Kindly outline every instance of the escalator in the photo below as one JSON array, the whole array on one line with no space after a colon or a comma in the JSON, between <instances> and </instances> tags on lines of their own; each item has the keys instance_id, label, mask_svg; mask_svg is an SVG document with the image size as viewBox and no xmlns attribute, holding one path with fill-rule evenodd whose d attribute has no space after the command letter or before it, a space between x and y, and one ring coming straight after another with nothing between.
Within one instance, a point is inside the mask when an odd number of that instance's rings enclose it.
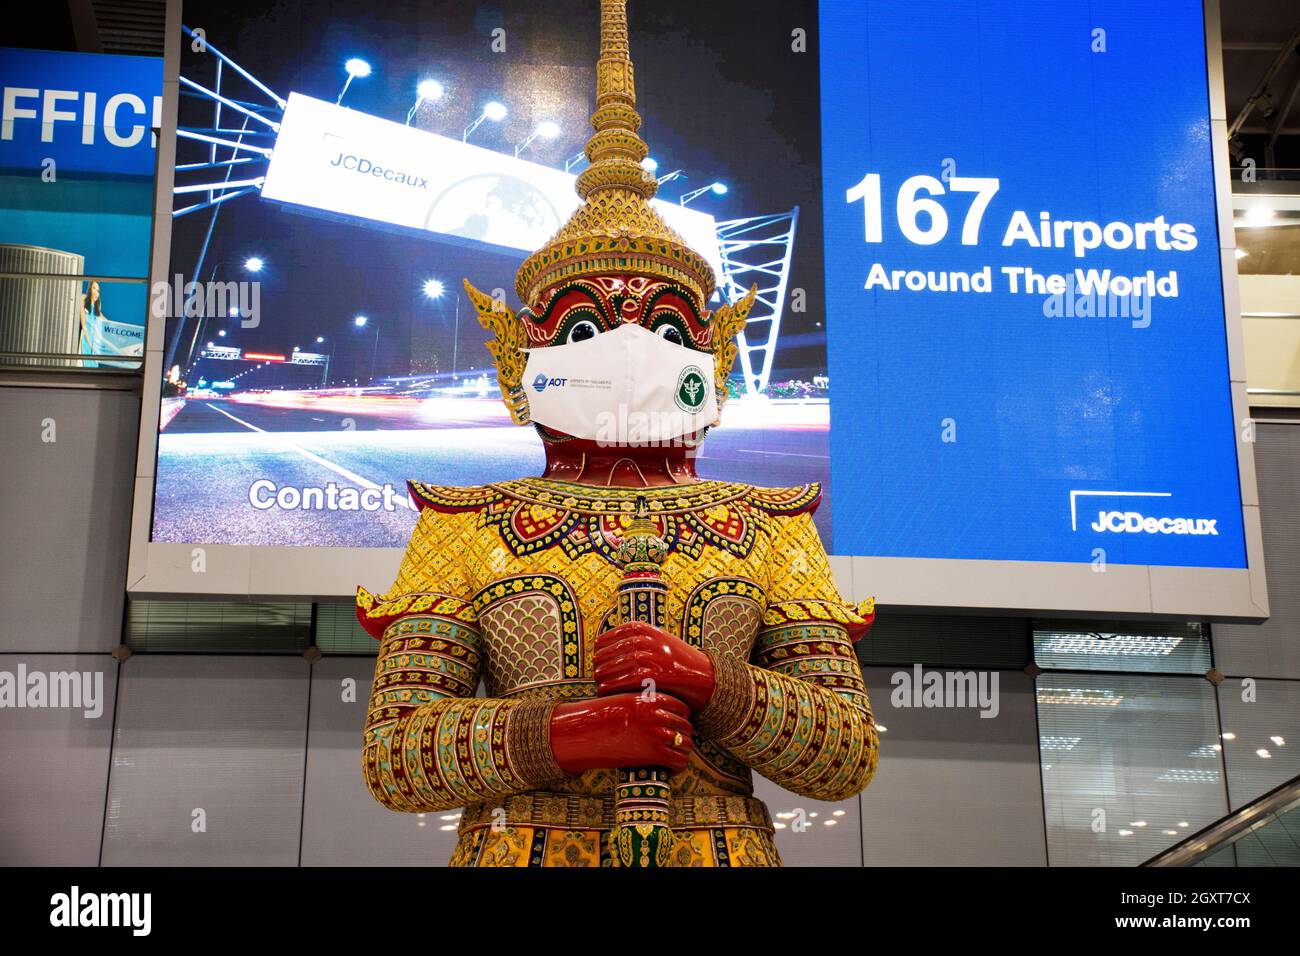
<instances>
[{"instance_id":1,"label":"escalator","mask_svg":"<svg viewBox=\"0 0 1300 956\"><path fill-rule=\"evenodd\" d=\"M1208 826L1142 864L1151 867L1195 866L1212 867L1243 867L1300 866L1300 775Z\"/></svg>"}]
</instances>

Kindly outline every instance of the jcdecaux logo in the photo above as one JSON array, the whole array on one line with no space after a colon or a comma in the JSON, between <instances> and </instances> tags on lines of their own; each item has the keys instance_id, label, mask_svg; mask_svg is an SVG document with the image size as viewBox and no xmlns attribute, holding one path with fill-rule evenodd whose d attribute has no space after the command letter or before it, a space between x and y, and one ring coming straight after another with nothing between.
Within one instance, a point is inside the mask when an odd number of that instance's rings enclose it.
<instances>
[{"instance_id":1,"label":"jcdecaux logo","mask_svg":"<svg viewBox=\"0 0 1300 956\"><path fill-rule=\"evenodd\" d=\"M428 178L412 173L382 166L365 157L341 152L328 164L348 171L376 177L397 184L428 190Z\"/></svg>"},{"instance_id":2,"label":"jcdecaux logo","mask_svg":"<svg viewBox=\"0 0 1300 956\"><path fill-rule=\"evenodd\" d=\"M1071 525L1074 532L1080 530L1079 513L1079 498L1111 499L1097 510L1095 519L1088 521L1085 515L1084 522L1088 530L1097 533L1172 535L1218 536L1217 518L1172 515L1157 506L1158 500L1172 498L1171 492L1155 492L1070 490ZM1142 510L1116 508L1117 499L1148 499ZM1164 511L1164 514L1148 514L1153 510Z\"/></svg>"},{"instance_id":3,"label":"jcdecaux logo","mask_svg":"<svg viewBox=\"0 0 1300 956\"><path fill-rule=\"evenodd\" d=\"M1100 532L1162 534L1191 535L1217 535L1217 519L1155 517L1132 511L1101 511L1090 526L1093 531Z\"/></svg>"}]
</instances>

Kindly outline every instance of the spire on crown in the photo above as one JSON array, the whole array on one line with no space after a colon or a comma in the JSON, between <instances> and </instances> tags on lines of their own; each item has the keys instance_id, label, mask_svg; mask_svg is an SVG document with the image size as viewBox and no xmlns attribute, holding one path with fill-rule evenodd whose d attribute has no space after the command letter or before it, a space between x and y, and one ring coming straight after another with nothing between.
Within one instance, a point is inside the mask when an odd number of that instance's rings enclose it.
<instances>
[{"instance_id":1,"label":"spire on crown","mask_svg":"<svg viewBox=\"0 0 1300 956\"><path fill-rule=\"evenodd\" d=\"M597 85L596 108L590 120L595 132L586 145L585 152L591 165L577 177L576 190L584 201L597 190L615 188L631 190L646 199L652 198L657 190L657 179L640 165L648 154L648 147L637 134L642 120L636 109L634 69L629 53L626 0L600 0L600 53L597 63Z\"/></svg>"},{"instance_id":2,"label":"spire on crown","mask_svg":"<svg viewBox=\"0 0 1300 956\"><path fill-rule=\"evenodd\" d=\"M541 292L565 280L594 275L650 275L676 283L696 296L699 309L705 309L717 283L711 265L665 223L649 202L658 188L655 177L640 166L649 150L638 134L641 119L636 110L634 71L629 53L626 0L600 0L600 54L597 64L597 101L591 120L595 132L584 149L591 165L577 177L576 189L583 202L566 223L543 247L523 261L516 278L516 292L525 306L538 306Z\"/></svg>"}]
</instances>

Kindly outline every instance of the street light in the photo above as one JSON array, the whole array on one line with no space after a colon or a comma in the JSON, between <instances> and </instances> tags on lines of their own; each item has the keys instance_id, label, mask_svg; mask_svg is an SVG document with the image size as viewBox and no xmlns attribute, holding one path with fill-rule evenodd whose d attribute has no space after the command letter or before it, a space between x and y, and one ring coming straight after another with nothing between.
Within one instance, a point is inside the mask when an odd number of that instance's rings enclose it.
<instances>
[{"instance_id":1,"label":"street light","mask_svg":"<svg viewBox=\"0 0 1300 956\"><path fill-rule=\"evenodd\" d=\"M349 58L345 64L345 70L347 74L347 79L336 101L336 105L341 105L342 100L354 78L365 78L371 74L371 67L369 63L359 58Z\"/></svg>"},{"instance_id":2,"label":"street light","mask_svg":"<svg viewBox=\"0 0 1300 956\"><path fill-rule=\"evenodd\" d=\"M417 85L417 99L408 112L406 119L406 125L410 125L414 117L422 104L427 101L432 102L439 100L443 96L444 88L436 79L425 79Z\"/></svg>"},{"instance_id":3,"label":"street light","mask_svg":"<svg viewBox=\"0 0 1300 956\"><path fill-rule=\"evenodd\" d=\"M577 166L587 159L585 151L581 151L565 161L565 172L569 173Z\"/></svg>"},{"instance_id":4,"label":"street light","mask_svg":"<svg viewBox=\"0 0 1300 956\"><path fill-rule=\"evenodd\" d=\"M514 152L516 159L538 136L548 139L554 139L560 134L560 127L549 119L539 123L530 135L521 143L516 146Z\"/></svg>"},{"instance_id":5,"label":"street light","mask_svg":"<svg viewBox=\"0 0 1300 956\"><path fill-rule=\"evenodd\" d=\"M440 280L435 278L429 278L423 285L423 291L426 297L432 301L438 301L442 299L446 291L444 283ZM457 294L454 324L453 341L452 373L454 382L457 376L456 369L458 358L459 321L459 310L460 298Z\"/></svg>"},{"instance_id":6,"label":"street light","mask_svg":"<svg viewBox=\"0 0 1300 956\"><path fill-rule=\"evenodd\" d=\"M333 342L331 342L331 349L325 360L323 367L321 381L321 387L327 386L330 368L332 364L334 347ZM316 336L316 343L319 345L325 342L324 336Z\"/></svg>"},{"instance_id":7,"label":"street light","mask_svg":"<svg viewBox=\"0 0 1300 956\"><path fill-rule=\"evenodd\" d=\"M686 206L691 201L707 192L711 192L715 195L721 196L726 194L728 190L727 186L720 182L715 181L709 185L696 190L691 191L685 194L680 198L679 202L682 206Z\"/></svg>"},{"instance_id":8,"label":"street light","mask_svg":"<svg viewBox=\"0 0 1300 956\"><path fill-rule=\"evenodd\" d=\"M648 156L641 161L641 167L648 172L653 173L657 172L658 164L656 160Z\"/></svg>"},{"instance_id":9,"label":"street light","mask_svg":"<svg viewBox=\"0 0 1300 956\"><path fill-rule=\"evenodd\" d=\"M187 310L182 307L180 319L168 350L167 363L168 367L175 363L175 358L186 322L185 314ZM205 305L198 320L187 352L186 363L191 364L197 344L207 323L207 309ZM204 296L204 288L211 288L219 269L223 266L229 264L230 260L222 259L215 263L210 271L206 286L198 286L190 298ZM256 256L248 256L243 262L243 266L246 271L257 273L265 266L264 260ZM231 307L227 312L231 318L239 315L239 307Z\"/></svg>"},{"instance_id":10,"label":"street light","mask_svg":"<svg viewBox=\"0 0 1300 956\"><path fill-rule=\"evenodd\" d=\"M496 101L490 101L485 105L482 113L463 133L462 141L466 142L471 134L486 120L498 122L505 118L508 109L502 104Z\"/></svg>"},{"instance_id":11,"label":"street light","mask_svg":"<svg viewBox=\"0 0 1300 956\"><path fill-rule=\"evenodd\" d=\"M372 347L372 354L370 366L370 378L372 382L375 376L375 370L377 354L378 325L377 321L374 325L374 337ZM359 313L354 318L354 323L357 328L364 328L369 321L368 317Z\"/></svg>"},{"instance_id":12,"label":"street light","mask_svg":"<svg viewBox=\"0 0 1300 956\"><path fill-rule=\"evenodd\" d=\"M686 178L686 177L682 169L677 169L657 178L658 185L663 185L677 178Z\"/></svg>"}]
</instances>

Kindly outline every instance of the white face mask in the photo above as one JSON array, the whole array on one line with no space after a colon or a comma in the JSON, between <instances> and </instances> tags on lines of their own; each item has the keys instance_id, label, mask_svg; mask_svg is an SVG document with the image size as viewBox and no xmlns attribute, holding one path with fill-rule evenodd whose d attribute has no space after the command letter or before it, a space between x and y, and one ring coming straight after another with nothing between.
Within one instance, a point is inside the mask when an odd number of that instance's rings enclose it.
<instances>
[{"instance_id":1,"label":"white face mask","mask_svg":"<svg viewBox=\"0 0 1300 956\"><path fill-rule=\"evenodd\" d=\"M714 424L719 416L713 385L714 355L672 343L638 325L627 324L579 342L529 350L523 381L532 420L578 438L593 440L608 445L662 444Z\"/></svg>"}]
</instances>

